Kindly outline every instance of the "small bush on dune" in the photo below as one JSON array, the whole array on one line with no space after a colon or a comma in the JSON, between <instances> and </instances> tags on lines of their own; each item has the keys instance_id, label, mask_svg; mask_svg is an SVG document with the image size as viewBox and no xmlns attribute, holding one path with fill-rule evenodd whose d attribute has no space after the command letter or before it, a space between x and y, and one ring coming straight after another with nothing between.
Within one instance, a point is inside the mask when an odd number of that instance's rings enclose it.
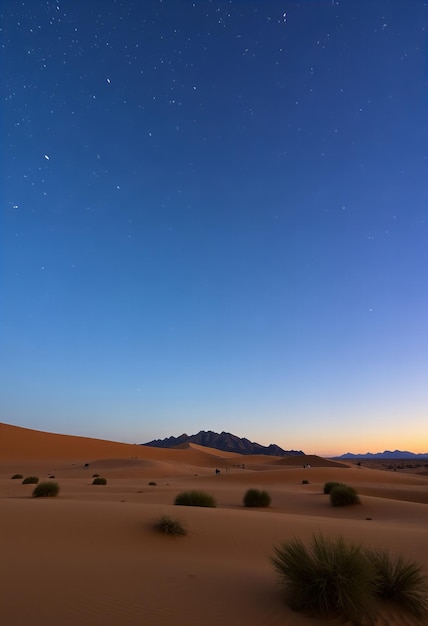
<instances>
[{"instance_id":1,"label":"small bush on dune","mask_svg":"<svg viewBox=\"0 0 428 626\"><path fill-rule=\"evenodd\" d=\"M244 496L243 502L245 507L268 507L271 502L271 498L268 492L263 490L253 489L248 489Z\"/></svg>"},{"instance_id":2,"label":"small bush on dune","mask_svg":"<svg viewBox=\"0 0 428 626\"><path fill-rule=\"evenodd\" d=\"M392 600L419 618L428 617L428 581L424 574L421 566L412 561L406 561L400 557L392 557L386 550L374 549L369 549L366 554L375 568L376 576L376 592L379 597Z\"/></svg>"},{"instance_id":3,"label":"small bush on dune","mask_svg":"<svg viewBox=\"0 0 428 626\"><path fill-rule=\"evenodd\" d=\"M91 476L94 478L98 478L100 475L97 473L95 473Z\"/></svg>"},{"instance_id":4,"label":"small bush on dune","mask_svg":"<svg viewBox=\"0 0 428 626\"><path fill-rule=\"evenodd\" d=\"M309 481L305 479L303 479L302 482L302 484L309 484Z\"/></svg>"},{"instance_id":5,"label":"small bush on dune","mask_svg":"<svg viewBox=\"0 0 428 626\"><path fill-rule=\"evenodd\" d=\"M177 519L175 519L167 515L163 515L155 524L155 528L161 532L165 534L177 536L183 536L187 534L187 532L183 524Z\"/></svg>"},{"instance_id":6,"label":"small bush on dune","mask_svg":"<svg viewBox=\"0 0 428 626\"><path fill-rule=\"evenodd\" d=\"M275 549L275 555L272 559L273 564L282 581L286 586L288 601L293 609L310 611L328 616L333 616L338 613L357 623L361 623L367 618L371 618L374 613L374 570L369 560L358 546L346 543L341 538L334 540L326 538L321 535L315 535L308 547L299 540L292 540Z\"/></svg>"},{"instance_id":7,"label":"small bush on dune","mask_svg":"<svg viewBox=\"0 0 428 626\"><path fill-rule=\"evenodd\" d=\"M327 495L330 494L331 490L335 487L341 485L343 485L344 484L336 481L329 481L324 484L323 492Z\"/></svg>"},{"instance_id":8,"label":"small bush on dune","mask_svg":"<svg viewBox=\"0 0 428 626\"><path fill-rule=\"evenodd\" d=\"M154 481L151 481L147 484L150 486L155 486L158 484Z\"/></svg>"},{"instance_id":9,"label":"small bush on dune","mask_svg":"<svg viewBox=\"0 0 428 626\"><path fill-rule=\"evenodd\" d=\"M15 474L10 478L13 479L23 479L23 475L18 473L16 474Z\"/></svg>"},{"instance_id":10,"label":"small bush on dune","mask_svg":"<svg viewBox=\"0 0 428 626\"><path fill-rule=\"evenodd\" d=\"M174 502L175 505L190 506L209 507L216 508L216 502L215 498L211 495L205 492L201 491L194 490L192 491L182 492L177 495Z\"/></svg>"},{"instance_id":11,"label":"small bush on dune","mask_svg":"<svg viewBox=\"0 0 428 626\"><path fill-rule=\"evenodd\" d=\"M23 479L22 484L36 484L39 482L39 478L35 476L29 476Z\"/></svg>"},{"instance_id":12,"label":"small bush on dune","mask_svg":"<svg viewBox=\"0 0 428 626\"><path fill-rule=\"evenodd\" d=\"M32 493L33 497L56 497L58 494L60 489L58 483L50 481L44 482L38 484L34 489Z\"/></svg>"},{"instance_id":13,"label":"small bush on dune","mask_svg":"<svg viewBox=\"0 0 428 626\"><path fill-rule=\"evenodd\" d=\"M357 492L352 486L344 485L338 485L333 488L330 493L330 501L333 506L345 506L357 504L360 504L360 500Z\"/></svg>"},{"instance_id":14,"label":"small bush on dune","mask_svg":"<svg viewBox=\"0 0 428 626\"><path fill-rule=\"evenodd\" d=\"M105 478L98 476L99 477L95 477L92 483L94 485L105 485L107 484L107 480Z\"/></svg>"}]
</instances>

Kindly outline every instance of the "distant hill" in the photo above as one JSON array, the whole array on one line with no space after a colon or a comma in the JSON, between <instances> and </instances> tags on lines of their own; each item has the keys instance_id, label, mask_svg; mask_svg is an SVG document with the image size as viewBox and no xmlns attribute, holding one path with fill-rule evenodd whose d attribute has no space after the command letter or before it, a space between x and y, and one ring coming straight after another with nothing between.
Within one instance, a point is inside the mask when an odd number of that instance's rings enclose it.
<instances>
[{"instance_id":1,"label":"distant hill","mask_svg":"<svg viewBox=\"0 0 428 626\"><path fill-rule=\"evenodd\" d=\"M364 454L354 454L349 452L342 455L334 458L338 459L347 460L357 460L382 459L393 460L404 459L423 460L428 459L428 453L418 453L418 454L407 451L402 451L398 450L392 451L387 451L382 452L372 453L368 452Z\"/></svg>"},{"instance_id":2,"label":"distant hill","mask_svg":"<svg viewBox=\"0 0 428 626\"><path fill-rule=\"evenodd\" d=\"M226 432L218 433L211 431L200 431L199 433L190 436L186 434L176 437L171 436L162 440L157 439L141 445L162 448L172 448L187 443L191 443L217 449L222 451L245 455L260 454L285 457L283 456L289 456L304 455L304 451L297 451L293 450L287 451L274 444L267 446L259 444Z\"/></svg>"}]
</instances>

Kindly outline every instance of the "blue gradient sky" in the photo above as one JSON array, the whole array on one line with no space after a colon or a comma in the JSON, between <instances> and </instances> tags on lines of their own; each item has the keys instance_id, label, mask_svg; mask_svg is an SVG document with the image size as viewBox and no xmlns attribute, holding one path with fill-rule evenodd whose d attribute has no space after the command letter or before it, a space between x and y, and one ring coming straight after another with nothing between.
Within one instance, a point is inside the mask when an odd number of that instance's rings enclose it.
<instances>
[{"instance_id":1,"label":"blue gradient sky","mask_svg":"<svg viewBox=\"0 0 428 626\"><path fill-rule=\"evenodd\" d=\"M280 1L93 0L23 1L2 0L1 155L1 421L43 430L134 442L203 430L227 431L256 441L326 455L400 448L428 452L428 257L427 234L428 180L427 3L419 0Z\"/></svg>"}]
</instances>

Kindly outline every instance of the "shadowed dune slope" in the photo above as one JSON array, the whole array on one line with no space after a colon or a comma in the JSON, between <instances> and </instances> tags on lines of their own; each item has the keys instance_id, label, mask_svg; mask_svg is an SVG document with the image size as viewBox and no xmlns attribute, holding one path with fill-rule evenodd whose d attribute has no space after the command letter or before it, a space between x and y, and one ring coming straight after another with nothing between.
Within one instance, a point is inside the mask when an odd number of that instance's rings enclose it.
<instances>
[{"instance_id":1,"label":"shadowed dune slope","mask_svg":"<svg viewBox=\"0 0 428 626\"><path fill-rule=\"evenodd\" d=\"M237 457L236 453L229 452L203 446L198 444L190 443L183 443L168 449L176 450L180 449L185 450L194 450L205 453L209 451L211 455L227 459ZM238 455L240 459L243 455Z\"/></svg>"},{"instance_id":2,"label":"shadowed dune slope","mask_svg":"<svg viewBox=\"0 0 428 626\"><path fill-rule=\"evenodd\" d=\"M281 458L274 461L274 464L280 466L290 466L288 467L296 466L309 465L312 467L350 467L350 464L331 460L320 457L316 455L299 455L298 457L294 456L286 457Z\"/></svg>"}]
</instances>

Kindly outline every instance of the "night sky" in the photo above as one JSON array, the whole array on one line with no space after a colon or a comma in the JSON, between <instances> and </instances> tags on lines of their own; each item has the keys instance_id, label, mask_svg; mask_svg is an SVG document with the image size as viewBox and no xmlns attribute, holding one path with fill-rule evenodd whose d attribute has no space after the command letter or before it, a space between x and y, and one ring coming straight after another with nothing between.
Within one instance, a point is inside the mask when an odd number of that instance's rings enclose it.
<instances>
[{"instance_id":1,"label":"night sky","mask_svg":"<svg viewBox=\"0 0 428 626\"><path fill-rule=\"evenodd\" d=\"M325 455L399 448L428 452L428 72L427 53L428 3L417 0L194 0L3 0L1 4L1 110L0 421L36 429L137 443L202 430L225 431L260 442Z\"/></svg>"}]
</instances>

